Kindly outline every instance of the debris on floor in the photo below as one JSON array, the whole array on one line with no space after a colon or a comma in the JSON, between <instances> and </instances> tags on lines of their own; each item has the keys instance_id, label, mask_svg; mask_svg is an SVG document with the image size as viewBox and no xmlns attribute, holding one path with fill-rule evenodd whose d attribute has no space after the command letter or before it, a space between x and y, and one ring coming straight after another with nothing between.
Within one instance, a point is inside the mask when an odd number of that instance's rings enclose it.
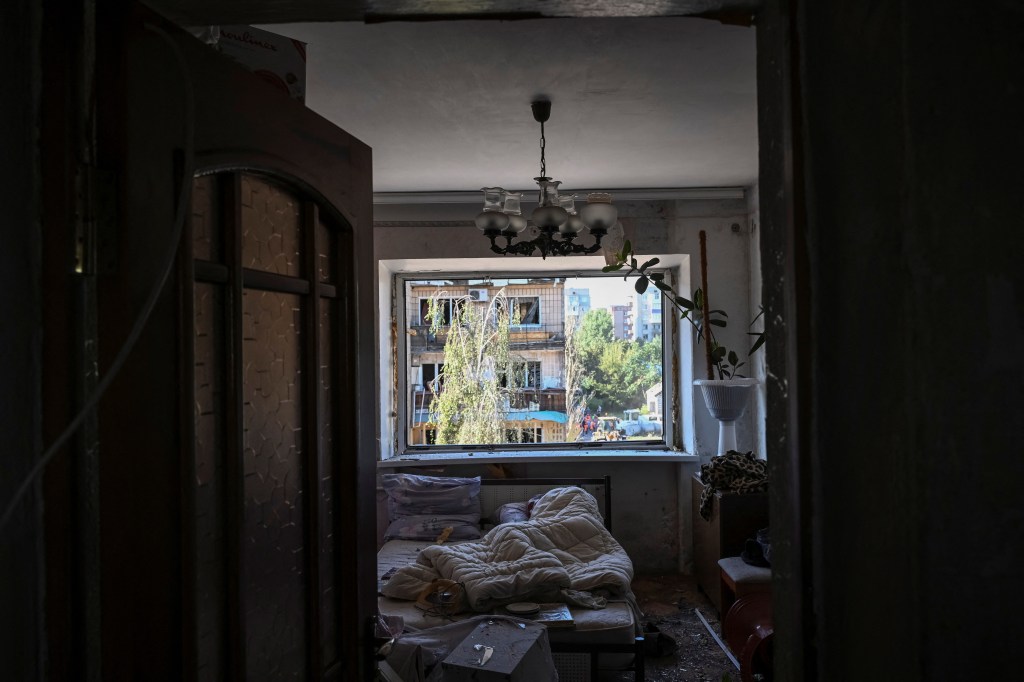
<instances>
[{"instance_id":1,"label":"debris on floor","mask_svg":"<svg viewBox=\"0 0 1024 682\"><path fill-rule=\"evenodd\" d=\"M631 585L644 615L644 631L654 635L645 637L646 679L650 682L739 682L739 673L693 610L697 608L715 631L721 633L721 625L713 604L697 587L693 577L681 575L638 576ZM609 682L627 682L632 680L632 673L617 673L608 678Z\"/></svg>"}]
</instances>

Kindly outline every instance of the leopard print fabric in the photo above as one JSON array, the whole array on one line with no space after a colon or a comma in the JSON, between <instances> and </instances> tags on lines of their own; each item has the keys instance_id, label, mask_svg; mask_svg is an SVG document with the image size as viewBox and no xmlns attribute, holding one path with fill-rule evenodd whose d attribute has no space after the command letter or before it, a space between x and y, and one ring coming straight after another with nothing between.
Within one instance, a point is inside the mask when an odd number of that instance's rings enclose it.
<instances>
[{"instance_id":1,"label":"leopard print fabric","mask_svg":"<svg viewBox=\"0 0 1024 682\"><path fill-rule=\"evenodd\" d=\"M739 493L762 492L767 491L768 477L766 461L757 459L752 452L742 453L730 450L723 455L713 457L710 462L701 466L701 479L705 486L701 494L699 512L703 519L709 520L711 511L713 496L718 491Z\"/></svg>"}]
</instances>

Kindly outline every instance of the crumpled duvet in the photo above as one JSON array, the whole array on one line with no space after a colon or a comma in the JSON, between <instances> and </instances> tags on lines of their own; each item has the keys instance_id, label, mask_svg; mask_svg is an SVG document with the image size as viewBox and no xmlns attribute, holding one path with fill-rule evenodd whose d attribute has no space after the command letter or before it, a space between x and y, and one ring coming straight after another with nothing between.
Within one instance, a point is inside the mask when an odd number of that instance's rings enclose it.
<instances>
[{"instance_id":1,"label":"crumpled duvet","mask_svg":"<svg viewBox=\"0 0 1024 682\"><path fill-rule=\"evenodd\" d=\"M437 578L448 579L462 584L466 606L473 611L486 612L499 605L520 601L564 601L564 590L588 591L605 590L612 597L623 597L633 601L630 586L633 575L632 562L619 544L605 528L595 499L580 487L552 489L538 500L528 521L498 525L478 541L447 545L432 545L420 551L415 564L399 569L381 590L387 597L414 600Z\"/></svg>"}]
</instances>

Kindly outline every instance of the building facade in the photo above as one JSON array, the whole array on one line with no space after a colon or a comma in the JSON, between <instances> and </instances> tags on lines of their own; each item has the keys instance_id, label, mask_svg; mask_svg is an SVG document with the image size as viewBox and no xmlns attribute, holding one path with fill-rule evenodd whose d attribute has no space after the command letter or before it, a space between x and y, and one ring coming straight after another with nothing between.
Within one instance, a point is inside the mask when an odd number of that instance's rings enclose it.
<instances>
[{"instance_id":1,"label":"building facade","mask_svg":"<svg viewBox=\"0 0 1024 682\"><path fill-rule=\"evenodd\" d=\"M410 282L407 288L405 308L409 351L408 384L409 445L433 445L436 431L429 411L433 397L444 389L445 342L447 337L443 330L435 334L431 330L428 314L431 298L437 299L440 313L449 321L453 306L470 305L483 309L495 304L495 298L501 291L515 318L510 335L510 350L523 370L517 381L522 386L509 403L503 417L509 442L563 442L568 438L565 386L565 293L562 278L533 278L498 284L465 281L441 282Z\"/></svg>"}]
</instances>

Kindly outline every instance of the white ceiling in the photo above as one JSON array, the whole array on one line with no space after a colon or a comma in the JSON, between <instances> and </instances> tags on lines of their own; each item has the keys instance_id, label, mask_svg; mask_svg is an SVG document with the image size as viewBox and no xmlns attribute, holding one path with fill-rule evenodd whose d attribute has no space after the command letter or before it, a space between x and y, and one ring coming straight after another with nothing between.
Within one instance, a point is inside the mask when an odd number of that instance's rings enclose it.
<instances>
[{"instance_id":1,"label":"white ceiling","mask_svg":"<svg viewBox=\"0 0 1024 682\"><path fill-rule=\"evenodd\" d=\"M755 29L693 18L643 18L639 19L539 19L515 21L467 21L285 24L261 27L308 43L307 106L373 147L374 192L468 191L492 184L515 190L533 188L532 178L539 174L539 125L533 119L529 103L540 94L552 100L552 115L546 126L548 173L570 190L659 188L736 187L754 184L757 172Z\"/></svg>"}]
</instances>

